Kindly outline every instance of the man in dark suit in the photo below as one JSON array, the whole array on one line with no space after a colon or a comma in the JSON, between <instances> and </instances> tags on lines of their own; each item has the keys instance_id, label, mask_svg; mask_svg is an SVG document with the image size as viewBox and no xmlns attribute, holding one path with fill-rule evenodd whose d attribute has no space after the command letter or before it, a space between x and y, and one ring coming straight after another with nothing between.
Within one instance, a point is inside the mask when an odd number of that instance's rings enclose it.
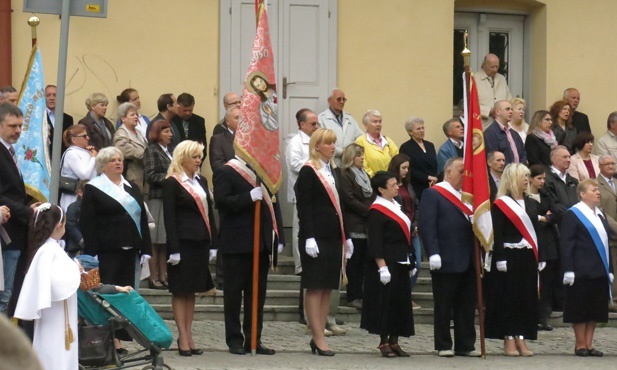
<instances>
[{"instance_id":1,"label":"man in dark suit","mask_svg":"<svg viewBox=\"0 0 617 370\"><path fill-rule=\"evenodd\" d=\"M264 346L260 341L263 321L263 309L265 298L270 254L281 250L284 244L283 227L278 204L269 202L269 195L264 193L261 187L256 185L254 172L242 160L234 159L214 171L214 199L220 215L219 240L224 257L223 266L225 281L224 297L225 335L230 354L244 354L250 350L251 337L252 299L253 248L255 207L257 201L261 201L259 269L257 334L257 354L273 355L275 351ZM240 311L242 303L244 295L244 323L240 325ZM272 214L276 215L273 220Z\"/></svg>"},{"instance_id":2,"label":"man in dark suit","mask_svg":"<svg viewBox=\"0 0 617 370\"><path fill-rule=\"evenodd\" d=\"M572 119L572 123L576 129L577 133L586 132L591 133L590 123L587 115L581 112L577 111L578 106L580 102L580 92L575 88L569 88L564 91L563 98L565 100L569 103L573 111L571 115Z\"/></svg>"},{"instance_id":3,"label":"man in dark suit","mask_svg":"<svg viewBox=\"0 0 617 370\"><path fill-rule=\"evenodd\" d=\"M222 126L224 130L218 134L214 134L211 138L209 150L209 158L211 167L213 171L224 165L224 164L235 156L235 151L233 146L234 134L237 128L241 113L239 107L232 107L225 113L225 120Z\"/></svg>"},{"instance_id":4,"label":"man in dark suit","mask_svg":"<svg viewBox=\"0 0 617 370\"><path fill-rule=\"evenodd\" d=\"M524 144L520 136L509 127L508 122L510 122L512 115L512 106L508 101L502 100L496 102L494 106L494 121L484 130L485 147L487 152L497 150L505 154L506 164L514 163L512 162L527 164L527 159Z\"/></svg>"},{"instance_id":5,"label":"man in dark suit","mask_svg":"<svg viewBox=\"0 0 617 370\"><path fill-rule=\"evenodd\" d=\"M180 132L176 126L172 123L172 119L176 116L177 112L177 106L176 99L173 94L167 93L160 96L157 101L157 106L159 114L153 118L147 128L146 133L146 137L150 136L149 135L150 129L155 121L162 119L168 121L171 125L172 136L172 140L168 147L169 152L173 154L173 148L179 144L181 140Z\"/></svg>"},{"instance_id":6,"label":"man in dark suit","mask_svg":"<svg viewBox=\"0 0 617 370\"><path fill-rule=\"evenodd\" d=\"M471 207L461 202L461 193L464 165L462 158L450 158L444 166L444 180L433 187L425 190L419 209L419 233L429 259L434 296L434 333L435 347L440 357L464 356L479 357L480 353L474 349L476 336L474 322L476 295L473 256L474 244L472 226L469 216L472 212ZM451 316L454 321L454 350L449 326Z\"/></svg>"},{"instance_id":7,"label":"man in dark suit","mask_svg":"<svg viewBox=\"0 0 617 370\"><path fill-rule=\"evenodd\" d=\"M46 109L49 134L48 141L49 151L50 157L53 152L53 141L54 131L56 119L55 114L57 89L55 85L47 85L45 89ZM62 133L67 129L74 124L73 117L65 113L63 114ZM61 155L65 152L67 148L63 142L62 145Z\"/></svg>"},{"instance_id":8,"label":"man in dark suit","mask_svg":"<svg viewBox=\"0 0 617 370\"><path fill-rule=\"evenodd\" d=\"M179 142L186 140L192 140L204 145L204 153L202 161L207 157L207 144L205 124L205 119L199 115L192 113L195 105L195 99L191 94L183 93L177 97L177 114L172 119L172 126L175 126L174 135L176 131L179 133Z\"/></svg>"},{"instance_id":9,"label":"man in dark suit","mask_svg":"<svg viewBox=\"0 0 617 370\"><path fill-rule=\"evenodd\" d=\"M241 104L241 98L235 93L231 92L224 95L223 101L225 112L227 112L230 108L235 107L240 108ZM216 124L213 130L213 136L225 131L226 126L225 122L226 118L225 117Z\"/></svg>"},{"instance_id":10,"label":"man in dark suit","mask_svg":"<svg viewBox=\"0 0 617 370\"><path fill-rule=\"evenodd\" d=\"M5 313L12 293L17 262L21 253L26 250L27 238L27 225L33 213L33 208L26 205L27 198L23 179L17 165L17 158L15 154L14 144L19 140L23 123L23 115L19 107L3 102L0 106L0 205L6 205L10 210L10 219L3 225L10 239L10 244L1 238L5 290L0 292L0 311Z\"/></svg>"},{"instance_id":11,"label":"man in dark suit","mask_svg":"<svg viewBox=\"0 0 617 370\"><path fill-rule=\"evenodd\" d=\"M499 187L501 176L505 168L505 157L503 153L495 150L495 151L488 152L487 157L488 172L489 176L488 176L490 192L490 197L491 203L494 202Z\"/></svg>"}]
</instances>

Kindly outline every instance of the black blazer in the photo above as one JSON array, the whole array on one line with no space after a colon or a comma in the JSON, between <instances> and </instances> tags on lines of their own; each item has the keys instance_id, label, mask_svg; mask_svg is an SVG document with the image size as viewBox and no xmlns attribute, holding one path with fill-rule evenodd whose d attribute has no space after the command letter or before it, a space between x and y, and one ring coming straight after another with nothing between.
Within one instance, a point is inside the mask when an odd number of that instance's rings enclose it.
<instances>
[{"instance_id":1,"label":"black blazer","mask_svg":"<svg viewBox=\"0 0 617 370\"><path fill-rule=\"evenodd\" d=\"M53 150L53 144L54 126L52 125L51 120L49 116L47 116L47 120L49 132L49 140L50 138L49 151L51 157ZM65 113L64 112L63 117L62 131L64 134L64 131L74 124L73 117ZM67 148L62 140L61 152L61 156L65 152Z\"/></svg>"},{"instance_id":2,"label":"black blazer","mask_svg":"<svg viewBox=\"0 0 617 370\"><path fill-rule=\"evenodd\" d=\"M428 256L439 254L442 262L441 270L431 271L431 273L459 273L467 271L473 262L473 254L474 242L471 222L461 210L432 188L427 188L418 210L418 232Z\"/></svg>"},{"instance_id":3,"label":"black blazer","mask_svg":"<svg viewBox=\"0 0 617 370\"><path fill-rule=\"evenodd\" d=\"M173 131L174 134L179 133L179 142L186 140L192 140L204 145L204 149L202 161L206 158L208 152L207 149L207 144L205 122L204 118L196 114L192 114L188 121L189 125L188 136L184 134L183 121L179 116L174 116L172 119L172 125L175 125L175 131Z\"/></svg>"},{"instance_id":4,"label":"black blazer","mask_svg":"<svg viewBox=\"0 0 617 370\"><path fill-rule=\"evenodd\" d=\"M252 254L253 248L255 203L251 199L250 192L254 187L230 166L225 165L214 171L214 200L219 213L219 246L224 254ZM260 249L271 253L271 247L285 243L280 207L278 202L273 203L278 230L278 240L273 238L273 226L269 209L262 199L260 219L261 223L261 244Z\"/></svg>"},{"instance_id":5,"label":"black blazer","mask_svg":"<svg viewBox=\"0 0 617 370\"><path fill-rule=\"evenodd\" d=\"M504 243L519 243L523 237L522 235L506 215L494 204L491 207L491 211L494 233L493 260L496 261L507 261L504 248ZM530 218L537 236L538 225L537 224L538 213L537 208L537 202L527 197L524 198L525 211Z\"/></svg>"},{"instance_id":6,"label":"black blazer","mask_svg":"<svg viewBox=\"0 0 617 370\"><path fill-rule=\"evenodd\" d=\"M144 254L151 255L151 242L148 224L148 218L143 201L143 196L136 184L129 181L131 187L125 187L126 191L137 201L141 209L141 236L133 220L119 202L92 185L87 184L84 190L81 209L80 226L85 244L85 254L96 255L100 252L117 250L123 247L132 246Z\"/></svg>"},{"instance_id":7,"label":"black blazer","mask_svg":"<svg viewBox=\"0 0 617 370\"><path fill-rule=\"evenodd\" d=\"M33 214L33 210L27 205L27 198L24 183L19 171L8 150L1 142L0 145L0 205L5 205L10 208L11 216L7 223L2 225L11 239L11 243L7 246L0 237L2 250L25 250L27 238L27 225Z\"/></svg>"},{"instance_id":8,"label":"black blazer","mask_svg":"<svg viewBox=\"0 0 617 370\"><path fill-rule=\"evenodd\" d=\"M554 206L552 198L542 189L539 191L540 197L540 203L536 202L538 215L546 217L546 222L542 222L538 221L536 230L537 232L539 246L539 257L541 261L557 260L559 257L559 234L556 222L557 217L553 212ZM548 211L552 211L550 215L546 216Z\"/></svg>"},{"instance_id":9,"label":"black blazer","mask_svg":"<svg viewBox=\"0 0 617 370\"><path fill-rule=\"evenodd\" d=\"M582 132L586 132L591 133L591 130L588 117L587 115L583 113L578 111L574 111L572 115L572 123L576 130L578 135Z\"/></svg>"},{"instance_id":10,"label":"black blazer","mask_svg":"<svg viewBox=\"0 0 617 370\"><path fill-rule=\"evenodd\" d=\"M593 279L605 277L608 278L604 265L591 236L587 229L574 213L569 209L563 217L560 230L561 234L560 244L562 272L575 272L575 278ZM609 254L608 258L609 270L612 274L613 270L611 251L609 246ZM604 216L602 223L610 239L610 229Z\"/></svg>"},{"instance_id":11,"label":"black blazer","mask_svg":"<svg viewBox=\"0 0 617 370\"><path fill-rule=\"evenodd\" d=\"M209 149L209 159L211 167L213 171L226 163L235 157L235 150L233 146L234 136L229 130L225 129L225 130L212 136L211 139Z\"/></svg>"},{"instance_id":12,"label":"black blazer","mask_svg":"<svg viewBox=\"0 0 617 370\"><path fill-rule=\"evenodd\" d=\"M498 191L497 185L490 172L490 170L488 170L488 176L490 195L490 200L491 204L495 201L496 195Z\"/></svg>"},{"instance_id":13,"label":"black blazer","mask_svg":"<svg viewBox=\"0 0 617 370\"><path fill-rule=\"evenodd\" d=\"M344 230L341 230L338 213L331 201L323 185L315 173L313 169L307 166L303 166L299 173L295 186L299 224L299 239L307 239L311 238L322 239L328 239L337 238L341 241L343 236L347 239L349 235L343 235ZM339 193L340 199L340 175L337 171L333 171L336 187Z\"/></svg>"},{"instance_id":14,"label":"black blazer","mask_svg":"<svg viewBox=\"0 0 617 370\"><path fill-rule=\"evenodd\" d=\"M200 176L199 182L207 195L208 201L208 207L207 211L208 215L210 228L212 237L210 235L197 205L194 199L175 178L168 178L162 183L164 218L166 234L167 234L167 250L169 254L180 253L180 248L181 240L202 241L205 249L216 248L217 232L216 226L214 222L214 216L211 197L208 188L207 180Z\"/></svg>"},{"instance_id":15,"label":"black blazer","mask_svg":"<svg viewBox=\"0 0 617 370\"><path fill-rule=\"evenodd\" d=\"M372 259L383 258L388 266L394 263L406 261L408 257L413 266L416 259L412 250L411 246L406 237L398 222L379 211L373 209L369 211L367 219L368 237L368 243L367 258Z\"/></svg>"},{"instance_id":16,"label":"black blazer","mask_svg":"<svg viewBox=\"0 0 617 370\"><path fill-rule=\"evenodd\" d=\"M171 163L171 159L165 153L158 143L150 143L144 152L144 167L145 169L144 174L145 180L149 185L148 199L158 199L162 197L163 192L163 188L162 184L166 177L168 169Z\"/></svg>"},{"instance_id":17,"label":"black blazer","mask_svg":"<svg viewBox=\"0 0 617 370\"><path fill-rule=\"evenodd\" d=\"M98 151L103 148L109 146L113 146L113 137L115 133L115 127L110 120L105 117L103 117L106 126L109 131L111 136L109 140L106 139L106 135L100 131L99 127L95 124L94 120L89 113L77 123L86 126L88 137L89 135L90 143Z\"/></svg>"},{"instance_id":18,"label":"black blazer","mask_svg":"<svg viewBox=\"0 0 617 370\"><path fill-rule=\"evenodd\" d=\"M551 165L550 152L551 154L551 147L533 133L529 133L526 138L525 145L525 149L527 154L527 158L530 166L537 164L542 164L548 169Z\"/></svg>"},{"instance_id":19,"label":"black blazer","mask_svg":"<svg viewBox=\"0 0 617 370\"><path fill-rule=\"evenodd\" d=\"M341 171L341 183L340 200L344 215L345 229L349 232L366 233L367 229L366 222L370 206L376 198L375 194L368 198L365 197L361 187L355 180L354 174L350 168L346 168Z\"/></svg>"},{"instance_id":20,"label":"black blazer","mask_svg":"<svg viewBox=\"0 0 617 370\"><path fill-rule=\"evenodd\" d=\"M411 179L411 183L419 200L421 200L423 191L428 187L428 176L432 176L437 177L437 156L434 144L428 141L424 140L424 145L426 150L426 154L420 147L415 140L411 139L401 145L399 152L407 155L410 159L409 168Z\"/></svg>"}]
</instances>

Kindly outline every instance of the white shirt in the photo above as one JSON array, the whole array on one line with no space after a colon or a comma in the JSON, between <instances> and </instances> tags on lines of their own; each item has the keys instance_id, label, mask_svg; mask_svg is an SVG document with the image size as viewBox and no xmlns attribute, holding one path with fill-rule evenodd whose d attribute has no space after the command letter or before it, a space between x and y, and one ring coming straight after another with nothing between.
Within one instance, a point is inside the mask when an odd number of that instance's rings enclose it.
<instances>
[{"instance_id":1,"label":"white shirt","mask_svg":"<svg viewBox=\"0 0 617 370\"><path fill-rule=\"evenodd\" d=\"M310 159L309 147L310 137L302 131L300 131L288 139L285 157L288 171L288 181L287 198L289 203L296 203L296 200L294 188L299 173L304 164Z\"/></svg>"},{"instance_id":2,"label":"white shirt","mask_svg":"<svg viewBox=\"0 0 617 370\"><path fill-rule=\"evenodd\" d=\"M135 129L141 133L145 141L147 142L147 134L146 134L148 126L145 120L142 115L138 113L139 122L138 123Z\"/></svg>"},{"instance_id":3,"label":"white shirt","mask_svg":"<svg viewBox=\"0 0 617 370\"><path fill-rule=\"evenodd\" d=\"M182 173L181 180L189 185L199 197L207 213L208 207L207 195L204 189L198 181L199 176L196 172L193 178L189 178L186 173Z\"/></svg>"},{"instance_id":4,"label":"white shirt","mask_svg":"<svg viewBox=\"0 0 617 370\"><path fill-rule=\"evenodd\" d=\"M556 167L552 166L551 165L551 170L554 174L558 175L559 178L566 184L567 172L561 173Z\"/></svg>"}]
</instances>

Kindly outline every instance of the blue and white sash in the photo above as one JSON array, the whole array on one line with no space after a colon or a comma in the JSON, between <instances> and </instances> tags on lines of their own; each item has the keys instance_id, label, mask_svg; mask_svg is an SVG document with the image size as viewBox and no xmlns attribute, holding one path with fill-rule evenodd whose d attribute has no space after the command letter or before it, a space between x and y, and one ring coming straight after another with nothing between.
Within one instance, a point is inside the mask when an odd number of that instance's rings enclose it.
<instances>
[{"instance_id":1,"label":"blue and white sash","mask_svg":"<svg viewBox=\"0 0 617 370\"><path fill-rule=\"evenodd\" d=\"M142 236L141 225L141 218L142 210L135 198L112 182L106 175L102 174L89 181L88 184L97 188L119 203L133 220L140 236Z\"/></svg>"}]
</instances>

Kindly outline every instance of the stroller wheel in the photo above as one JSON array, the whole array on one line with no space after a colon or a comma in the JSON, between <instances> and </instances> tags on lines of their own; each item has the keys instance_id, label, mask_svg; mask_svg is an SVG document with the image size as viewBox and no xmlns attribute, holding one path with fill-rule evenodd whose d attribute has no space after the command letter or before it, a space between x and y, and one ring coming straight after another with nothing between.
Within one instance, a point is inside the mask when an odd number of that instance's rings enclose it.
<instances>
[{"instance_id":1,"label":"stroller wheel","mask_svg":"<svg viewBox=\"0 0 617 370\"><path fill-rule=\"evenodd\" d=\"M161 370L165 369L172 370L172 368L166 364L164 364L160 366L151 365L145 366L147 367L142 368L142 370Z\"/></svg>"}]
</instances>

